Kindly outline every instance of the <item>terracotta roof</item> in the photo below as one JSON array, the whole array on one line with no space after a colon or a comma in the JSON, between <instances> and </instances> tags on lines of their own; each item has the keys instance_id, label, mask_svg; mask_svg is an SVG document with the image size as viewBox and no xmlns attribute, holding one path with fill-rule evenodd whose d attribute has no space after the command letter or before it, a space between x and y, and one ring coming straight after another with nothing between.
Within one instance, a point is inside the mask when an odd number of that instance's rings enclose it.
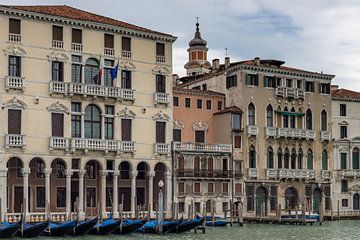
<instances>
[{"instance_id":1,"label":"terracotta roof","mask_svg":"<svg viewBox=\"0 0 360 240\"><path fill-rule=\"evenodd\" d=\"M219 92L203 90L195 89L180 88L174 87L176 88L173 88L174 95L177 94L184 94L199 95L203 95L219 97L225 98L225 94Z\"/></svg>"},{"instance_id":2,"label":"terracotta roof","mask_svg":"<svg viewBox=\"0 0 360 240\"><path fill-rule=\"evenodd\" d=\"M226 107L226 108L218 112L214 113L214 115L226 113L243 113L243 112L239 107L235 106L229 106L231 107Z\"/></svg>"},{"instance_id":3,"label":"terracotta roof","mask_svg":"<svg viewBox=\"0 0 360 240\"><path fill-rule=\"evenodd\" d=\"M144 32L164 35L171 36L171 35L159 32L138 26L117 20L107 17L99 15L82 10L70 6L62 5L14 5L10 6L2 5L2 7L6 7L18 10L44 14L61 17L84 21L88 21L105 24L121 27L127 28L135 30Z\"/></svg>"},{"instance_id":4,"label":"terracotta roof","mask_svg":"<svg viewBox=\"0 0 360 240\"><path fill-rule=\"evenodd\" d=\"M338 88L340 89L332 89L331 92L332 97L338 99L359 99L360 101L360 92L358 92L342 88Z\"/></svg>"}]
</instances>

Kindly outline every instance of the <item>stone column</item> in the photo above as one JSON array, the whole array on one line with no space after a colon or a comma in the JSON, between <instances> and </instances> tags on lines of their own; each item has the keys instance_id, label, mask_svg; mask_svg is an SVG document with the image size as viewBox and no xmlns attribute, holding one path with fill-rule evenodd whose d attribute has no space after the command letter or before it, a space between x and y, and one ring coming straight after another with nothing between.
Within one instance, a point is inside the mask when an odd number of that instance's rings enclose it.
<instances>
[{"instance_id":1,"label":"stone column","mask_svg":"<svg viewBox=\"0 0 360 240\"><path fill-rule=\"evenodd\" d=\"M1 204L0 202L1 210L1 220L4 221L5 219L5 215L7 212L7 197L8 199L7 192L7 169L0 169L0 193L4 193L3 194L1 197Z\"/></svg>"},{"instance_id":2,"label":"stone column","mask_svg":"<svg viewBox=\"0 0 360 240\"><path fill-rule=\"evenodd\" d=\"M29 197L28 186L28 180L30 172L30 168L24 168L22 169L23 179L23 204L24 212L27 213L29 213L29 200L28 195ZM27 214L27 218L29 217L28 214Z\"/></svg>"},{"instance_id":3,"label":"stone column","mask_svg":"<svg viewBox=\"0 0 360 240\"><path fill-rule=\"evenodd\" d=\"M52 171L52 169L50 168L46 168L44 169L45 179L45 209L50 212L51 211L50 208L50 175Z\"/></svg>"},{"instance_id":4,"label":"stone column","mask_svg":"<svg viewBox=\"0 0 360 240\"><path fill-rule=\"evenodd\" d=\"M136 201L135 197L136 199L136 179L138 172L135 170L131 172L131 213L134 218L135 216Z\"/></svg>"},{"instance_id":5,"label":"stone column","mask_svg":"<svg viewBox=\"0 0 360 240\"><path fill-rule=\"evenodd\" d=\"M153 205L153 198L154 200L153 191L153 180L155 176L155 171L149 171L148 174L149 182L149 186L148 191L149 191L148 195L149 193L148 199L150 215L151 215L152 215ZM150 217L152 216L148 216Z\"/></svg>"},{"instance_id":6,"label":"stone column","mask_svg":"<svg viewBox=\"0 0 360 240\"><path fill-rule=\"evenodd\" d=\"M85 217L84 206L84 180L85 170L80 170L79 173L79 195L78 210L80 219L83 219Z\"/></svg>"},{"instance_id":7,"label":"stone column","mask_svg":"<svg viewBox=\"0 0 360 240\"><path fill-rule=\"evenodd\" d=\"M119 213L118 206L119 205L118 198L118 176L120 175L119 170L115 170L113 173L113 212L114 218L118 218L119 217Z\"/></svg>"},{"instance_id":8,"label":"stone column","mask_svg":"<svg viewBox=\"0 0 360 240\"><path fill-rule=\"evenodd\" d=\"M85 119L84 121L85 116L85 112L82 112L81 115L81 138L85 138L85 131L84 126L85 124L84 123Z\"/></svg>"},{"instance_id":9,"label":"stone column","mask_svg":"<svg viewBox=\"0 0 360 240\"><path fill-rule=\"evenodd\" d=\"M106 216L106 180L107 172L103 170L100 170L101 182L101 198L100 196L101 202L101 213L104 219Z\"/></svg>"},{"instance_id":10,"label":"stone column","mask_svg":"<svg viewBox=\"0 0 360 240\"><path fill-rule=\"evenodd\" d=\"M71 212L72 211L71 206L71 177L73 173L71 169L66 169L66 212L68 216Z\"/></svg>"},{"instance_id":11,"label":"stone column","mask_svg":"<svg viewBox=\"0 0 360 240\"><path fill-rule=\"evenodd\" d=\"M105 114L101 114L101 129L103 129L103 131L101 131L101 139L103 139L104 141L105 137Z\"/></svg>"},{"instance_id":12,"label":"stone column","mask_svg":"<svg viewBox=\"0 0 360 240\"><path fill-rule=\"evenodd\" d=\"M166 207L167 205L166 209L167 211L171 211L172 205L172 176L170 171L167 171L166 174Z\"/></svg>"}]
</instances>

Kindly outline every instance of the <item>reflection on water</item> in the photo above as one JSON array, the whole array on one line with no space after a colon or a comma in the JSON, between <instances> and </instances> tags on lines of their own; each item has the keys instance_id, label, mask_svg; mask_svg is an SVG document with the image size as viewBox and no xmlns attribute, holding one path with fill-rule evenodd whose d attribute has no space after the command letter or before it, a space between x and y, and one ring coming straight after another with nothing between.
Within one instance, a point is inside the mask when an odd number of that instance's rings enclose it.
<instances>
[{"instance_id":1,"label":"reflection on water","mask_svg":"<svg viewBox=\"0 0 360 240\"><path fill-rule=\"evenodd\" d=\"M205 234L200 233L194 234L193 232L181 234L169 234L161 236L151 235L134 234L127 236L120 236L112 235L99 237L93 236L88 236L80 237L79 239L85 240L107 239L136 240L140 239L149 240L156 240L158 239L165 240L169 239L174 240L207 240L211 239L218 240L229 240L227 239L236 240L255 240L272 239L287 240L291 239L302 240L315 240L360 239L360 221L344 221L346 220L338 222L326 222L321 226L318 225L312 226L274 225L270 224L245 224L242 228L235 224L233 227L215 228L207 228ZM70 237L69 239L76 239Z\"/></svg>"}]
</instances>

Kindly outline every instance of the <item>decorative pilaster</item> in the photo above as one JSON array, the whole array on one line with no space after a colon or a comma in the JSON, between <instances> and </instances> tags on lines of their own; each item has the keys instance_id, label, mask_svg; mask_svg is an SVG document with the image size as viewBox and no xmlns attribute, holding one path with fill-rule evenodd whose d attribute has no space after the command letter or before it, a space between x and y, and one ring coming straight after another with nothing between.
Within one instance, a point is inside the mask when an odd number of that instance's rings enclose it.
<instances>
[{"instance_id":1,"label":"decorative pilaster","mask_svg":"<svg viewBox=\"0 0 360 240\"><path fill-rule=\"evenodd\" d=\"M134 218L135 216L136 199L136 179L138 172L135 170L131 172L131 213Z\"/></svg>"},{"instance_id":2,"label":"decorative pilaster","mask_svg":"<svg viewBox=\"0 0 360 240\"><path fill-rule=\"evenodd\" d=\"M24 168L22 169L23 179L23 191L24 201L23 199L24 212L27 213L29 212L29 202L28 195L29 197L28 186L28 180L30 172L30 168ZM27 215L28 217L28 214Z\"/></svg>"},{"instance_id":3,"label":"decorative pilaster","mask_svg":"<svg viewBox=\"0 0 360 240\"><path fill-rule=\"evenodd\" d=\"M3 223L5 220L5 215L7 212L7 197L8 199L7 192L7 169L0 169L0 192L4 194L3 195L1 198L1 219L0 219Z\"/></svg>"},{"instance_id":4,"label":"decorative pilaster","mask_svg":"<svg viewBox=\"0 0 360 240\"><path fill-rule=\"evenodd\" d=\"M101 213L103 217L106 217L106 180L107 172L103 170L100 170L101 182Z\"/></svg>"},{"instance_id":5,"label":"decorative pilaster","mask_svg":"<svg viewBox=\"0 0 360 240\"><path fill-rule=\"evenodd\" d=\"M149 192L148 200L149 204L149 208L150 214L152 214L153 206L153 198L154 200L153 191L153 180L155 176L155 171L150 171L146 174L148 174L149 184L149 188L148 186ZM149 217L151 217L150 215Z\"/></svg>"},{"instance_id":6,"label":"decorative pilaster","mask_svg":"<svg viewBox=\"0 0 360 240\"><path fill-rule=\"evenodd\" d=\"M120 174L118 169L113 172L113 210L114 218L118 218L119 217L119 213L118 206L119 205L118 198L118 178Z\"/></svg>"},{"instance_id":7,"label":"decorative pilaster","mask_svg":"<svg viewBox=\"0 0 360 240\"><path fill-rule=\"evenodd\" d=\"M85 170L80 170L78 174L79 176L79 200L78 207L80 216L85 216L84 209L84 180Z\"/></svg>"},{"instance_id":8,"label":"decorative pilaster","mask_svg":"<svg viewBox=\"0 0 360 240\"><path fill-rule=\"evenodd\" d=\"M45 202L46 206L50 208L50 176L52 172L52 169L50 168L46 168L44 169L45 179ZM46 210L50 211L50 209L48 209Z\"/></svg>"},{"instance_id":9,"label":"decorative pilaster","mask_svg":"<svg viewBox=\"0 0 360 240\"><path fill-rule=\"evenodd\" d=\"M66 212L68 216L71 212L71 179L73 172L71 169L66 169Z\"/></svg>"}]
</instances>

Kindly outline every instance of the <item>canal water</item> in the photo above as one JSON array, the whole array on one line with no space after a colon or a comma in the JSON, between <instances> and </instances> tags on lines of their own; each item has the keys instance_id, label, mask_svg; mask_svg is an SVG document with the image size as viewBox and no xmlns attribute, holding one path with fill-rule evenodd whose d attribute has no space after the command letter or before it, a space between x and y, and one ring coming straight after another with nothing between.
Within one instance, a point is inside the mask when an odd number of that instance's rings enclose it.
<instances>
[{"instance_id":1,"label":"canal water","mask_svg":"<svg viewBox=\"0 0 360 240\"><path fill-rule=\"evenodd\" d=\"M100 237L90 236L85 236L78 239L86 240L103 240L107 239L136 240L140 239L147 240L226 240L263 240L267 239L286 240L290 240L294 239L299 240L317 240L360 239L360 221L345 220L338 222L324 222L322 226L318 225L310 226L283 225L261 224L245 224L242 228L235 224L231 227L206 228L206 234L199 233L195 234L192 232L181 234L169 234L161 236L152 235L132 234L128 236L116 236L112 235ZM75 238L66 238L70 240Z\"/></svg>"}]
</instances>

